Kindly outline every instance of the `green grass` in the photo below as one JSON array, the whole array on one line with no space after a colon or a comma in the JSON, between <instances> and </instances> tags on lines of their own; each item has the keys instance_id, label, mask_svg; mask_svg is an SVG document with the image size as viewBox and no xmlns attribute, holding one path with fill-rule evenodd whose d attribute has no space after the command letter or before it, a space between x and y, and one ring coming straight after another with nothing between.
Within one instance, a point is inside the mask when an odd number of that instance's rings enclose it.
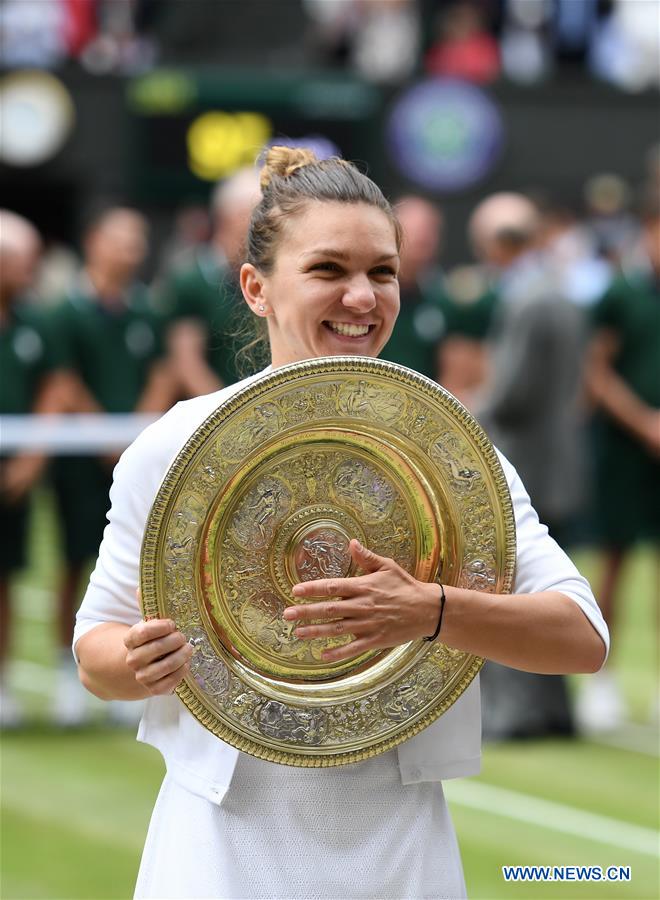
<instances>
[{"instance_id":1,"label":"green grass","mask_svg":"<svg viewBox=\"0 0 660 900\"><path fill-rule=\"evenodd\" d=\"M585 833L582 839L545 827L542 817L534 826L491 813L483 814L452 804L452 812L462 850L469 893L472 898L519 897L531 898L570 897L655 898L659 896L658 860L646 854L599 843ZM486 747L481 781L630 824L650 829L658 829L658 763L651 757L583 741L549 740ZM625 884L504 884L500 866L509 864L532 865L601 865L604 869L611 865L632 865L632 882Z\"/></svg>"},{"instance_id":2,"label":"green grass","mask_svg":"<svg viewBox=\"0 0 660 900\"><path fill-rule=\"evenodd\" d=\"M43 691L28 691L22 696L35 724L28 729L4 735L2 742L1 897L5 900L48 898L117 900L131 897L146 828L163 771L162 760L153 749L137 744L130 733L106 726L101 710L93 727L77 732L59 732L47 726L48 687ZM541 814L535 823L519 821L508 810L474 809L454 801L450 803L460 842L470 898L571 899L575 898L640 900L660 896L658 860L632 849L625 850L548 827ZM482 777L469 783L497 786L513 792L566 805L567 821L575 808L646 829L658 828L658 763L651 755L590 742L552 740L486 746ZM612 663L620 678L634 720L645 722L656 685L655 598L657 594L655 563L650 551L639 551L627 569L620 625L613 647ZM49 497L40 497L33 534L32 567L18 582L14 656L50 668L54 662L53 611L49 606L58 555ZM500 870L503 864L632 866L632 883L505 883ZM581 554L580 566L589 577L598 571L594 554Z\"/></svg>"},{"instance_id":3,"label":"green grass","mask_svg":"<svg viewBox=\"0 0 660 900\"><path fill-rule=\"evenodd\" d=\"M126 898L132 895L141 848L164 766L156 752L135 742L129 735L105 730L71 733L35 729L5 736L2 749L2 877L1 894L3 898Z\"/></svg>"},{"instance_id":4,"label":"green grass","mask_svg":"<svg viewBox=\"0 0 660 900\"><path fill-rule=\"evenodd\" d=\"M616 612L617 620L611 638L611 649L609 663L615 671L625 697L631 719L635 721L644 722L648 720L653 701L658 699L660 606L660 557L650 548L643 548L629 556L622 574L622 583L617 599ZM582 551L573 555L579 569L590 581L597 593L600 569L598 554L588 551Z\"/></svg>"},{"instance_id":5,"label":"green grass","mask_svg":"<svg viewBox=\"0 0 660 900\"><path fill-rule=\"evenodd\" d=\"M648 828L658 828L658 764L653 757L585 741L567 740L546 740L542 741L511 743L488 747L485 755L482 776L485 781L567 805L589 810Z\"/></svg>"}]
</instances>

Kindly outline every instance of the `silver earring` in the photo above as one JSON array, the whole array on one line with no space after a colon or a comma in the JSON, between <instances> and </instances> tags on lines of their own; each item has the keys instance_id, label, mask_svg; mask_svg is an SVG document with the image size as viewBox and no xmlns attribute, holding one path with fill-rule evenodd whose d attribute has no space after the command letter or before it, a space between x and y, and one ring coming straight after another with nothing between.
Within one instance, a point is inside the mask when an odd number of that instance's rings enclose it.
<instances>
[{"instance_id":1,"label":"silver earring","mask_svg":"<svg viewBox=\"0 0 660 900\"><path fill-rule=\"evenodd\" d=\"M263 313L264 311L265 313L265 306L263 305L259 305L259 311Z\"/></svg>"}]
</instances>

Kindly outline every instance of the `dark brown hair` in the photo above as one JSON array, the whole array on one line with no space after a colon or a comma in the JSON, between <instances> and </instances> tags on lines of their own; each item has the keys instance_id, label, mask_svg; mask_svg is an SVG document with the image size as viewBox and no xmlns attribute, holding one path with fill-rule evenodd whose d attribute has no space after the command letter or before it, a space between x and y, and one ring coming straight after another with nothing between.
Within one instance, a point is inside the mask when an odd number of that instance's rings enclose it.
<instances>
[{"instance_id":1,"label":"dark brown hair","mask_svg":"<svg viewBox=\"0 0 660 900\"><path fill-rule=\"evenodd\" d=\"M247 260L266 275L272 271L277 246L285 220L298 213L309 201L351 203L364 203L382 210L392 223L398 250L401 244L401 228L391 206L375 183L352 164L337 157L319 161L311 149L274 146L267 151L261 174L262 199L253 211L247 238Z\"/></svg>"}]
</instances>

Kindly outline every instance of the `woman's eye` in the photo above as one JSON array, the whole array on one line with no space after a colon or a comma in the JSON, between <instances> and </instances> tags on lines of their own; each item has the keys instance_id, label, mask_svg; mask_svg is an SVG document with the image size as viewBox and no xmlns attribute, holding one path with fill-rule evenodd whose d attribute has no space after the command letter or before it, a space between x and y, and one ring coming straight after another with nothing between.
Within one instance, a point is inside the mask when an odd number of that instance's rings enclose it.
<instances>
[{"instance_id":1,"label":"woman's eye","mask_svg":"<svg viewBox=\"0 0 660 900\"><path fill-rule=\"evenodd\" d=\"M393 267L389 266L379 266L372 270L372 274L379 276L383 276L396 277L397 273Z\"/></svg>"},{"instance_id":2,"label":"woman's eye","mask_svg":"<svg viewBox=\"0 0 660 900\"><path fill-rule=\"evenodd\" d=\"M334 272L339 270L338 264L331 262L322 262L314 265L311 268L312 271L327 271Z\"/></svg>"}]
</instances>

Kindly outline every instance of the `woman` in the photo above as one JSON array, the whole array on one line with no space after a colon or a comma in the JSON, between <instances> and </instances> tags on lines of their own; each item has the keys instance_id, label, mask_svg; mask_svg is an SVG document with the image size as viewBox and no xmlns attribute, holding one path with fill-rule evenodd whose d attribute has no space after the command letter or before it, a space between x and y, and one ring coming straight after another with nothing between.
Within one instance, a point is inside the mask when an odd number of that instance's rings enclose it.
<instances>
[{"instance_id":1,"label":"woman","mask_svg":"<svg viewBox=\"0 0 660 900\"><path fill-rule=\"evenodd\" d=\"M335 769L289 769L241 754L206 731L171 693L185 675L193 650L170 620L142 621L135 596L142 534L151 502L173 458L196 426L247 381L178 405L145 433L125 453L116 470L109 524L79 617L74 641L84 685L105 699L149 698L138 736L163 752L167 772L150 826L136 891L139 897L463 897L465 890L457 844L442 793L441 778L476 773L479 759L479 689L476 681L441 719L401 747L368 761ZM309 151L271 148L262 173L263 199L253 213L248 239L248 261L241 269L241 288L251 311L267 325L273 368L313 357L342 354L378 355L391 334L399 306L397 275L401 236L395 216L377 186L349 164L337 159L318 162ZM441 639L451 646L522 668L542 672L595 671L606 655L607 632L588 585L539 524L515 471L503 460L514 502L518 532L516 596L496 596L446 586ZM442 600L441 586L418 582L395 564L352 542L351 551L365 575L348 580L296 586L294 596L346 594L340 623L306 624L307 620L337 613L330 602L290 608L286 615L299 621L298 636L309 638L341 629L355 636L353 643L325 654L334 660L377 647L390 647L437 632Z\"/></svg>"}]
</instances>

